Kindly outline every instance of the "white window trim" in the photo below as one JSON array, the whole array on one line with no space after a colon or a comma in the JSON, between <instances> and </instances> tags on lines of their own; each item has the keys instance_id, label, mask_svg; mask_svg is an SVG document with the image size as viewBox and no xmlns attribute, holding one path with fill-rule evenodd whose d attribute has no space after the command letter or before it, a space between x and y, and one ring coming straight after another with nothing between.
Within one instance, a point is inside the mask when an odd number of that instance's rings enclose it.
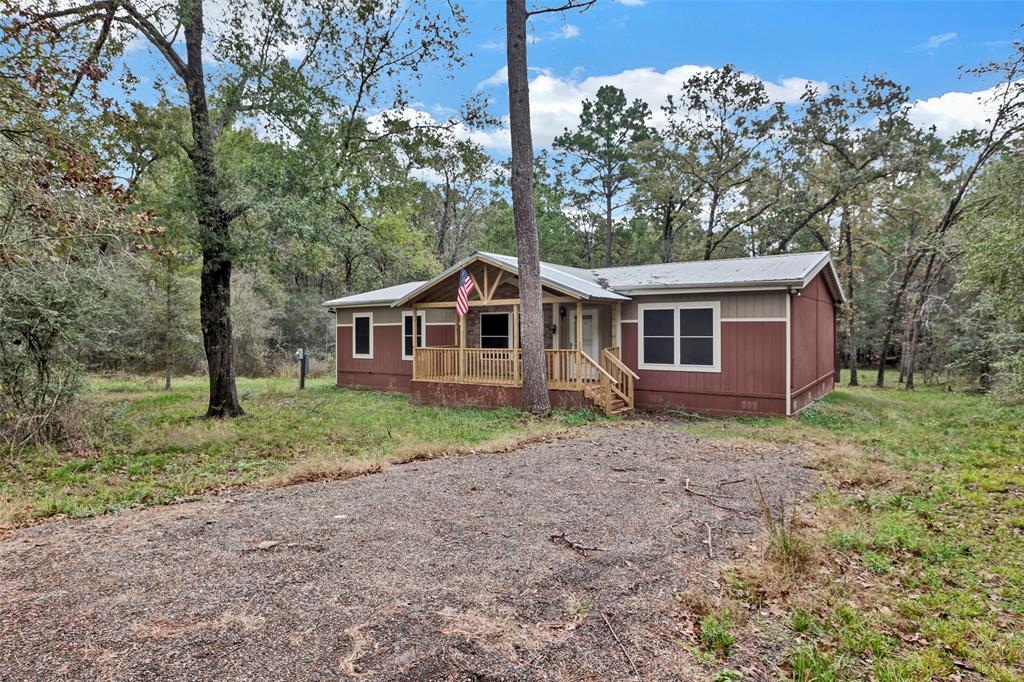
<instances>
[{"instance_id":1,"label":"white window trim","mask_svg":"<svg viewBox=\"0 0 1024 682\"><path fill-rule=\"evenodd\" d=\"M505 336L508 340L508 344L505 348L511 348L513 339L511 314L510 312L494 311L483 311L479 313L479 347L483 348L482 342L483 336L483 324L482 319L484 315L503 315L507 318L506 327L509 333Z\"/></svg>"},{"instance_id":2,"label":"white window trim","mask_svg":"<svg viewBox=\"0 0 1024 682\"><path fill-rule=\"evenodd\" d=\"M638 304L638 333L637 337L638 353L638 368L647 370L721 373L721 302L717 301L693 301ZM679 341L680 337L679 320L679 310L695 308L710 308L713 312L713 365L679 365ZM673 364L646 363L644 356L644 314L646 310L673 310Z\"/></svg>"},{"instance_id":3,"label":"white window trim","mask_svg":"<svg viewBox=\"0 0 1024 682\"><path fill-rule=\"evenodd\" d=\"M373 312L358 313L352 312L352 358L369 359L373 359L374 341L374 333ZM369 354L360 354L356 352L356 329L355 320L359 318L367 318L369 321Z\"/></svg>"},{"instance_id":4,"label":"white window trim","mask_svg":"<svg viewBox=\"0 0 1024 682\"><path fill-rule=\"evenodd\" d=\"M402 360L412 360L414 356L405 354L405 320L413 315L413 311L402 311L402 320L401 324L402 334ZM425 347L426 326L427 326L425 310L416 311L417 316L422 320L423 333L421 334L419 339L421 344L419 348ZM414 330L414 348L416 348L415 343L415 327Z\"/></svg>"}]
</instances>

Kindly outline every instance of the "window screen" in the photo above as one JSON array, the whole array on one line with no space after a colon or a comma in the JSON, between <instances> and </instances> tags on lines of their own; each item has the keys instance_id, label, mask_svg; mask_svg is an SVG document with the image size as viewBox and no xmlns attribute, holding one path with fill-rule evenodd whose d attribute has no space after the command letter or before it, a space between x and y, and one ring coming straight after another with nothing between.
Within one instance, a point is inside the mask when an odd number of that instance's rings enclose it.
<instances>
[{"instance_id":1,"label":"window screen","mask_svg":"<svg viewBox=\"0 0 1024 682\"><path fill-rule=\"evenodd\" d=\"M709 308L684 308L679 310L680 333L679 344L680 351L679 358L679 365L701 365L712 366L714 362L714 327L713 310Z\"/></svg>"},{"instance_id":2,"label":"window screen","mask_svg":"<svg viewBox=\"0 0 1024 682\"><path fill-rule=\"evenodd\" d=\"M480 326L481 332L480 343L481 348L509 348L509 315L505 313L481 313L480 318Z\"/></svg>"},{"instance_id":3,"label":"window screen","mask_svg":"<svg viewBox=\"0 0 1024 682\"><path fill-rule=\"evenodd\" d=\"M354 341L354 355L370 355L371 351L371 318L365 317L353 317Z\"/></svg>"},{"instance_id":4,"label":"window screen","mask_svg":"<svg viewBox=\"0 0 1024 682\"><path fill-rule=\"evenodd\" d=\"M644 362L648 364L674 364L674 342L673 309L649 309L643 311L644 333L643 343L644 349Z\"/></svg>"}]
</instances>

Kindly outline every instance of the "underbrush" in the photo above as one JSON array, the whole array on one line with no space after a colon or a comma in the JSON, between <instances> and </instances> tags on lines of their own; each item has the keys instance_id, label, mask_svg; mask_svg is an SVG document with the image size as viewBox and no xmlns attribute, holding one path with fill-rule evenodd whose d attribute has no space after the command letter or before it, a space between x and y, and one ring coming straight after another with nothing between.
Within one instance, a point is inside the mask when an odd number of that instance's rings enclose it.
<instances>
[{"instance_id":1,"label":"underbrush","mask_svg":"<svg viewBox=\"0 0 1024 682\"><path fill-rule=\"evenodd\" d=\"M719 419L692 421L684 427L693 434L754 442L803 443L813 466L819 470L825 487L809 504L787 514L765 502L766 490L760 495L769 531L764 554L739 563L727 575L721 601L733 600L758 613L733 628L737 639L762 638L783 651L778 674L793 680L888 680L969 679L1016 680L1024 678L1024 427L1024 408L1005 405L989 397L924 386L911 393L900 389L842 388L792 419Z\"/></svg>"}]
</instances>

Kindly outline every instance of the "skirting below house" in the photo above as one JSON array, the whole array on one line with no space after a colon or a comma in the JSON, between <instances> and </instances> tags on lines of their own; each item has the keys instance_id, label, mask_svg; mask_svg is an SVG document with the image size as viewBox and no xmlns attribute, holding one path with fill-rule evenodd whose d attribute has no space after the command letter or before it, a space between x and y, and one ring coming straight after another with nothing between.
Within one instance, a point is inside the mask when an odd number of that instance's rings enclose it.
<instances>
[{"instance_id":1,"label":"skirting below house","mask_svg":"<svg viewBox=\"0 0 1024 682\"><path fill-rule=\"evenodd\" d=\"M395 392L410 393L411 376L406 373L398 373L363 371L354 371L346 370L337 374L337 386L348 388L359 388L377 390L388 392Z\"/></svg>"},{"instance_id":2,"label":"skirting below house","mask_svg":"<svg viewBox=\"0 0 1024 682\"><path fill-rule=\"evenodd\" d=\"M834 390L834 374L831 372L805 387L799 388L793 393L793 413L795 414L820 398Z\"/></svg>"},{"instance_id":3,"label":"skirting below house","mask_svg":"<svg viewBox=\"0 0 1024 682\"><path fill-rule=\"evenodd\" d=\"M425 381L411 381L411 393L414 402L435 405L488 408L507 407L519 407L523 405L521 388L517 387ZM552 390L548 392L552 407L566 409L575 409L593 406L581 391Z\"/></svg>"},{"instance_id":4,"label":"skirting below house","mask_svg":"<svg viewBox=\"0 0 1024 682\"><path fill-rule=\"evenodd\" d=\"M637 410L661 411L670 410L715 415L743 415L762 416L785 415L785 396L776 397L718 394L660 390L643 390L638 387L635 393L635 402Z\"/></svg>"}]
</instances>

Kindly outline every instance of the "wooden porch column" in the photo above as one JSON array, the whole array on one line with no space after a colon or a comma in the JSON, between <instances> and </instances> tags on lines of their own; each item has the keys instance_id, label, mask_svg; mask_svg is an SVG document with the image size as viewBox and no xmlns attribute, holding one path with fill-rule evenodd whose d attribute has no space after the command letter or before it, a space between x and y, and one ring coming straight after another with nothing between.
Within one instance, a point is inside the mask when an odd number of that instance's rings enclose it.
<instances>
[{"instance_id":1,"label":"wooden porch column","mask_svg":"<svg viewBox=\"0 0 1024 682\"><path fill-rule=\"evenodd\" d=\"M619 325L621 318L621 303L616 303L612 305L611 328L611 346L620 348L619 356L621 360L621 340L619 337Z\"/></svg>"},{"instance_id":2,"label":"wooden porch column","mask_svg":"<svg viewBox=\"0 0 1024 682\"><path fill-rule=\"evenodd\" d=\"M414 306L412 309L412 376L414 380L417 376L416 351L419 346L418 327L418 311ZM402 342L404 346L404 328L403 331Z\"/></svg>"},{"instance_id":3,"label":"wooden porch column","mask_svg":"<svg viewBox=\"0 0 1024 682\"><path fill-rule=\"evenodd\" d=\"M512 315L512 336L513 360L514 380L517 385L521 385L520 368L520 360L519 317L519 305L514 303Z\"/></svg>"},{"instance_id":4,"label":"wooden porch column","mask_svg":"<svg viewBox=\"0 0 1024 682\"><path fill-rule=\"evenodd\" d=\"M583 314L582 316L583 305L581 300L577 300L576 305L576 351L577 383L581 391L583 379L582 372L583 363L582 359L583 327Z\"/></svg>"},{"instance_id":5,"label":"wooden porch column","mask_svg":"<svg viewBox=\"0 0 1024 682\"><path fill-rule=\"evenodd\" d=\"M465 359L466 335L466 315L461 316L457 316L460 337L459 342L460 353L459 354L459 364L458 371L460 380L464 379Z\"/></svg>"}]
</instances>

